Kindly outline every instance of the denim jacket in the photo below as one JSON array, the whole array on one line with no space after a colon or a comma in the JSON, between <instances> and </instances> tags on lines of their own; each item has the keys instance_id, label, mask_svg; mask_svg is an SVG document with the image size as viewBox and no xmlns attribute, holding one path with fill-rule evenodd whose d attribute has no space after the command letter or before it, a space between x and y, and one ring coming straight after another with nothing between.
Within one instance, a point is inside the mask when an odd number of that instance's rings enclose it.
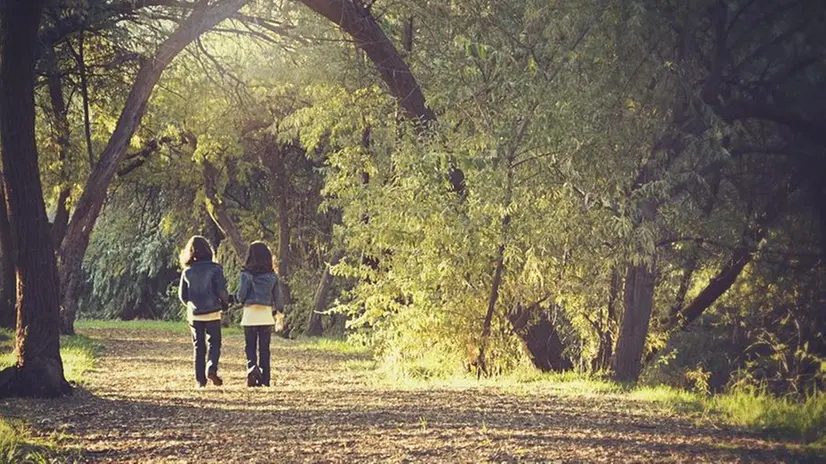
<instances>
[{"instance_id":1,"label":"denim jacket","mask_svg":"<svg viewBox=\"0 0 826 464\"><path fill-rule=\"evenodd\" d=\"M241 274L239 288L237 294L237 302L244 305L258 304L270 306L279 310L283 308L283 304L277 276L274 272L269 272L258 274L253 274L244 270Z\"/></svg>"},{"instance_id":2,"label":"denim jacket","mask_svg":"<svg viewBox=\"0 0 826 464\"><path fill-rule=\"evenodd\" d=\"M194 262L182 272L179 290L179 299L192 310L192 314L197 315L206 314L221 310L229 301L227 286L222 267L212 261Z\"/></svg>"}]
</instances>

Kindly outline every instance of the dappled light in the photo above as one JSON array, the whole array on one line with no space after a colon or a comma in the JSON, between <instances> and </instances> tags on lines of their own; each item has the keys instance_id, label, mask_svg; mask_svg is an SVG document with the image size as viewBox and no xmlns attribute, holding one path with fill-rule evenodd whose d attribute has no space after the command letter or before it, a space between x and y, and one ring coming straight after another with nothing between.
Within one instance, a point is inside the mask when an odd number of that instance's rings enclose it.
<instances>
[{"instance_id":1,"label":"dappled light","mask_svg":"<svg viewBox=\"0 0 826 464\"><path fill-rule=\"evenodd\" d=\"M375 371L351 371L346 362L365 358L363 354L313 349L310 342L280 341L273 343L274 385L261 391L244 386L243 340L240 334L227 335L222 372L226 385L199 390L191 386L188 336L161 328L140 328L126 322L118 328L79 328L82 333L104 342L102 358L79 392L67 400L45 402L29 401L5 405L5 413L31 420L43 433L60 432L60 443L81 451L88 462L175 462L179 460L235 462L448 460L453 461L538 461L550 459L608 461L619 453L652 460L674 459L701 462L741 459L769 461L799 456L781 444L725 427L700 425L660 404L636 401L622 394L586 396L563 394L569 385L564 380L537 385L523 384L524 390L470 383L445 385L421 384L401 388L380 378Z\"/></svg>"},{"instance_id":2,"label":"dappled light","mask_svg":"<svg viewBox=\"0 0 826 464\"><path fill-rule=\"evenodd\" d=\"M381 462L801 461L826 459L826 2L820 0L121 0L0 1L0 439L0 462Z\"/></svg>"}]
</instances>

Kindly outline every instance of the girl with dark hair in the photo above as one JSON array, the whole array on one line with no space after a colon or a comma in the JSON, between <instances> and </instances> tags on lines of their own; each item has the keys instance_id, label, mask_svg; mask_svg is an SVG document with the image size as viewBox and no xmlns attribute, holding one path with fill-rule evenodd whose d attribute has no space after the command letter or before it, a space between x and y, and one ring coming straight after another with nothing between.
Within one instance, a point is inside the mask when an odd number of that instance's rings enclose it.
<instances>
[{"instance_id":1,"label":"girl with dark hair","mask_svg":"<svg viewBox=\"0 0 826 464\"><path fill-rule=\"evenodd\" d=\"M194 352L195 375L198 387L205 388L208 378L216 387L224 383L217 373L221 347L221 310L228 305L229 297L222 267L213 260L213 251L207 239L201 236L192 236L180 253L180 262L183 268L178 296L187 309L187 317L191 330Z\"/></svg>"},{"instance_id":2,"label":"girl with dark hair","mask_svg":"<svg viewBox=\"0 0 826 464\"><path fill-rule=\"evenodd\" d=\"M245 350L247 362L247 386L270 386L270 346L271 336L275 322L273 314L283 309L279 287L278 277L274 269L272 253L265 243L257 241L251 244L247 252L236 299L243 307L243 314L241 324L244 328L245 338Z\"/></svg>"}]
</instances>

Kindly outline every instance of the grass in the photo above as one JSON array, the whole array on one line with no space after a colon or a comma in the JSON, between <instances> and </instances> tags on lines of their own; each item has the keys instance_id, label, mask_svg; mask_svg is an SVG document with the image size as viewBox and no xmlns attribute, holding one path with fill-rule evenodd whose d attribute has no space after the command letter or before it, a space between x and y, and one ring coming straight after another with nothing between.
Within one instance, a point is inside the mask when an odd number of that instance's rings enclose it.
<instances>
[{"instance_id":1,"label":"grass","mask_svg":"<svg viewBox=\"0 0 826 464\"><path fill-rule=\"evenodd\" d=\"M41 438L33 437L28 427L23 422L10 419L0 416L0 463L41 463L67 461L72 460L65 450L60 450L58 437ZM61 337L61 357L63 361L64 375L68 381L82 385L84 374L94 367L95 358L100 352L101 345L95 340L89 337L81 335ZM15 365L17 356L14 352L14 335L10 330L0 329L0 369Z\"/></svg>"},{"instance_id":2,"label":"grass","mask_svg":"<svg viewBox=\"0 0 826 464\"><path fill-rule=\"evenodd\" d=\"M826 393L814 393L803 398L779 397L761 388L738 388L729 392L711 395L704 395L663 385L652 386L621 384L607 380L574 373L560 374L541 374L532 381L540 383L543 390L552 390L556 393L591 394L613 394L636 401L652 403L673 410L696 415L706 420L717 420L758 433L769 438L788 440L801 444L804 451L826 459Z\"/></svg>"},{"instance_id":3,"label":"grass","mask_svg":"<svg viewBox=\"0 0 826 464\"><path fill-rule=\"evenodd\" d=\"M421 378L414 372L407 377L394 377L394 384L404 387L495 387L514 393L533 395L544 394L581 396L598 395L654 404L665 409L692 415L700 419L722 422L754 432L770 438L792 441L801 445L802 451L813 455L820 459L826 458L826 393L816 393L803 398L779 397L759 388L740 388L730 392L711 395L706 395L662 385L653 386L618 383L599 375L590 375L576 372L544 373L526 365L506 375L478 380L471 374ZM398 374L399 368L392 371Z\"/></svg>"},{"instance_id":4,"label":"grass","mask_svg":"<svg viewBox=\"0 0 826 464\"><path fill-rule=\"evenodd\" d=\"M342 365L345 370L357 372L360 371L366 372L375 371L377 368L377 362L373 360L369 359L351 359L342 363Z\"/></svg>"},{"instance_id":5,"label":"grass","mask_svg":"<svg viewBox=\"0 0 826 464\"><path fill-rule=\"evenodd\" d=\"M369 354L369 349L365 346L356 344L342 338L312 338L300 337L296 339L302 348L310 350L349 355L362 355Z\"/></svg>"},{"instance_id":6,"label":"grass","mask_svg":"<svg viewBox=\"0 0 826 464\"><path fill-rule=\"evenodd\" d=\"M40 439L32 437L27 427L21 422L7 419L0 417L0 463L48 463L58 461L62 457L67 458L58 451L56 440L52 439Z\"/></svg>"},{"instance_id":7,"label":"grass","mask_svg":"<svg viewBox=\"0 0 826 464\"><path fill-rule=\"evenodd\" d=\"M785 397L778 397L760 388L742 388L730 393L713 396L705 400L706 410L723 416L728 423L758 431L768 436L778 438L791 438L821 451L826 455L826 393L816 393L809 395L802 400Z\"/></svg>"},{"instance_id":8,"label":"grass","mask_svg":"<svg viewBox=\"0 0 826 464\"><path fill-rule=\"evenodd\" d=\"M65 377L69 382L82 383L83 374L94 367L94 359L99 353L101 346L96 340L84 335L76 335L72 336L61 336L61 356L63 363ZM4 329L0 329L0 365L0 369L12 366L16 363L16 354L14 350L14 337L12 332Z\"/></svg>"},{"instance_id":9,"label":"grass","mask_svg":"<svg viewBox=\"0 0 826 464\"><path fill-rule=\"evenodd\" d=\"M186 321L137 320L126 321L109 320L80 320L75 323L75 328L80 330L87 329L122 329L126 328L138 330L156 330L167 331L177 333L189 333L190 329ZM231 334L243 333L242 327L235 325L222 328L222 333Z\"/></svg>"}]
</instances>

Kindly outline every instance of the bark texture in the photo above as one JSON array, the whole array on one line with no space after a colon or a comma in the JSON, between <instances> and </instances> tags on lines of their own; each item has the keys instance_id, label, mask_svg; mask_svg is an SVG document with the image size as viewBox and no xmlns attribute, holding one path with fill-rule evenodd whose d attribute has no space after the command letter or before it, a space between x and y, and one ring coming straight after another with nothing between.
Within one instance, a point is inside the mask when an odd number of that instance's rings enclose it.
<instances>
[{"instance_id":1,"label":"bark texture","mask_svg":"<svg viewBox=\"0 0 826 464\"><path fill-rule=\"evenodd\" d=\"M634 381L638 378L641 368L641 363L652 312L655 281L655 273L648 266L644 265L629 265L626 273L624 293L624 310L619 337L617 342L614 368L616 379L620 381Z\"/></svg>"},{"instance_id":2,"label":"bark texture","mask_svg":"<svg viewBox=\"0 0 826 464\"><path fill-rule=\"evenodd\" d=\"M0 173L0 327L11 329L16 328L16 310L15 305L16 281L14 267L14 249L11 239L11 231L6 208L5 189L2 173Z\"/></svg>"},{"instance_id":3,"label":"bark texture","mask_svg":"<svg viewBox=\"0 0 826 464\"><path fill-rule=\"evenodd\" d=\"M68 177L66 170L67 162L70 151L70 130L63 90L54 49L49 49L45 55L45 61L47 69L47 76L46 81L51 104L52 114L53 139L58 149L58 160L62 162L61 175L61 180L64 184L61 188L58 196L54 218L51 229L52 242L55 249L59 248L68 225L69 215L67 203L71 188L65 182Z\"/></svg>"},{"instance_id":4,"label":"bark texture","mask_svg":"<svg viewBox=\"0 0 826 464\"><path fill-rule=\"evenodd\" d=\"M17 300L16 365L0 372L0 396L20 396L53 397L72 392L64 377L59 348L59 289L56 263L50 235L50 228L43 201L35 139L34 74L35 57L38 45L37 34L44 1L9 0L2 5L2 58L0 62L0 139L3 149L2 159L5 176L5 191L13 246L16 251L15 265Z\"/></svg>"}]
</instances>

